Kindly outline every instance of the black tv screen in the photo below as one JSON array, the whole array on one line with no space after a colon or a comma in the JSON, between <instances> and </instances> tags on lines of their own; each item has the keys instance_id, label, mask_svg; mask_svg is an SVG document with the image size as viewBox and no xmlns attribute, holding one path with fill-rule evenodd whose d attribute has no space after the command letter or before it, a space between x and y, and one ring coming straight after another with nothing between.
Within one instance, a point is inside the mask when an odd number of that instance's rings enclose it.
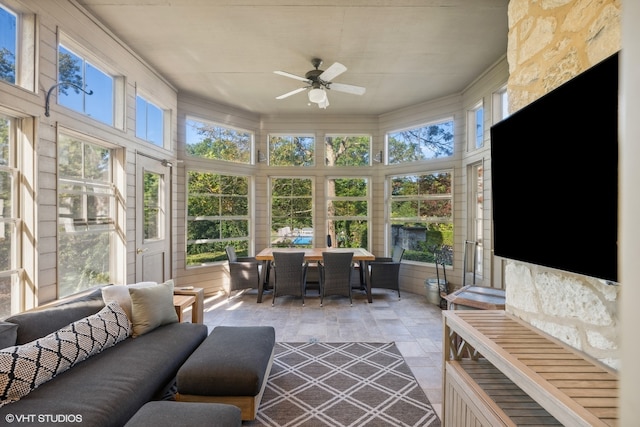
<instances>
[{"instance_id":1,"label":"black tv screen","mask_svg":"<svg viewBox=\"0 0 640 427\"><path fill-rule=\"evenodd\" d=\"M618 52L491 127L491 168L494 254L498 256L617 282L618 188Z\"/></svg>"}]
</instances>

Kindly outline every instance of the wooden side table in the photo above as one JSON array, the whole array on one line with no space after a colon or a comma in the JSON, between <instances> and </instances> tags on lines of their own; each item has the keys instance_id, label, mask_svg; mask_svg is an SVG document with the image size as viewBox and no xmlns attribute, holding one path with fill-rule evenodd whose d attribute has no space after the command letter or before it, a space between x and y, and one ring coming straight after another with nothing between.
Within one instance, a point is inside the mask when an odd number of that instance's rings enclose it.
<instances>
[{"instance_id":1,"label":"wooden side table","mask_svg":"<svg viewBox=\"0 0 640 427\"><path fill-rule=\"evenodd\" d=\"M204 295L204 288L189 287L191 286L179 287L179 286L174 288L174 296L191 296L195 298L195 302L192 306L192 323L204 323L203 307Z\"/></svg>"},{"instance_id":2,"label":"wooden side table","mask_svg":"<svg viewBox=\"0 0 640 427\"><path fill-rule=\"evenodd\" d=\"M196 300L195 296L191 295L173 295L173 301L174 307L178 316L178 322L182 322L184 319L184 310L191 306L192 308L192 323L195 323L196 309Z\"/></svg>"}]
</instances>

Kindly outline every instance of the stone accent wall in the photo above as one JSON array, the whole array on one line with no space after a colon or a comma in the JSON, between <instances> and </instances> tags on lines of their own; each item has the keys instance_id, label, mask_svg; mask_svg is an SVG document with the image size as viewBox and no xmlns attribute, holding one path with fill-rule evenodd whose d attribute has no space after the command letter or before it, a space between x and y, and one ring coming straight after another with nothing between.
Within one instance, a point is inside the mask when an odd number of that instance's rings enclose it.
<instances>
[{"instance_id":1,"label":"stone accent wall","mask_svg":"<svg viewBox=\"0 0 640 427\"><path fill-rule=\"evenodd\" d=\"M508 82L509 110L513 113L614 53L621 49L621 0L511 0L509 4L509 34L507 56L510 76ZM504 274L507 310L536 327L615 368L619 368L619 343L618 300L621 288L600 280L513 261L507 261Z\"/></svg>"}]
</instances>

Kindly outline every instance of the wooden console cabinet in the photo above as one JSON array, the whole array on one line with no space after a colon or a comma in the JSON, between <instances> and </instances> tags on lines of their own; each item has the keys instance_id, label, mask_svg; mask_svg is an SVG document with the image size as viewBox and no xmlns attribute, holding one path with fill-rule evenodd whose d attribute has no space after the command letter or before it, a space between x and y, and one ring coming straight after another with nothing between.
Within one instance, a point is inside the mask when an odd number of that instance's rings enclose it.
<instances>
[{"instance_id":1,"label":"wooden console cabinet","mask_svg":"<svg viewBox=\"0 0 640 427\"><path fill-rule=\"evenodd\" d=\"M586 426L616 426L618 419L618 378L617 373L501 310L473 311L443 311L443 425L452 427L465 426L506 426L529 425Z\"/></svg>"}]
</instances>

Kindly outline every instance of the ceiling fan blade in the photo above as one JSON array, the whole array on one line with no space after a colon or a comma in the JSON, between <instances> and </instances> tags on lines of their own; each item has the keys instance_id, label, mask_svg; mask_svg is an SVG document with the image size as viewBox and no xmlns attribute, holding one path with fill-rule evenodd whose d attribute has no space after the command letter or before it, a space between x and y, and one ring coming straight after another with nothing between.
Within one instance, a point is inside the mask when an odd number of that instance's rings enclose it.
<instances>
[{"instance_id":1,"label":"ceiling fan blade","mask_svg":"<svg viewBox=\"0 0 640 427\"><path fill-rule=\"evenodd\" d=\"M303 88L299 88L284 94L277 97L275 98L278 99L283 99L298 93L303 91L306 90L306 87L301 87Z\"/></svg>"},{"instance_id":2,"label":"ceiling fan blade","mask_svg":"<svg viewBox=\"0 0 640 427\"><path fill-rule=\"evenodd\" d=\"M366 88L358 86L346 84L338 83L331 83L327 86L330 90L334 90L339 92L343 92L358 95L362 95L366 92Z\"/></svg>"},{"instance_id":3,"label":"ceiling fan blade","mask_svg":"<svg viewBox=\"0 0 640 427\"><path fill-rule=\"evenodd\" d=\"M346 66L340 63L335 62L328 68L322 73L317 77L326 82L330 81L347 70Z\"/></svg>"},{"instance_id":4,"label":"ceiling fan blade","mask_svg":"<svg viewBox=\"0 0 640 427\"><path fill-rule=\"evenodd\" d=\"M291 78L305 82L309 82L309 80L307 78L298 76L287 72L281 71L274 71L274 73L279 75Z\"/></svg>"}]
</instances>

